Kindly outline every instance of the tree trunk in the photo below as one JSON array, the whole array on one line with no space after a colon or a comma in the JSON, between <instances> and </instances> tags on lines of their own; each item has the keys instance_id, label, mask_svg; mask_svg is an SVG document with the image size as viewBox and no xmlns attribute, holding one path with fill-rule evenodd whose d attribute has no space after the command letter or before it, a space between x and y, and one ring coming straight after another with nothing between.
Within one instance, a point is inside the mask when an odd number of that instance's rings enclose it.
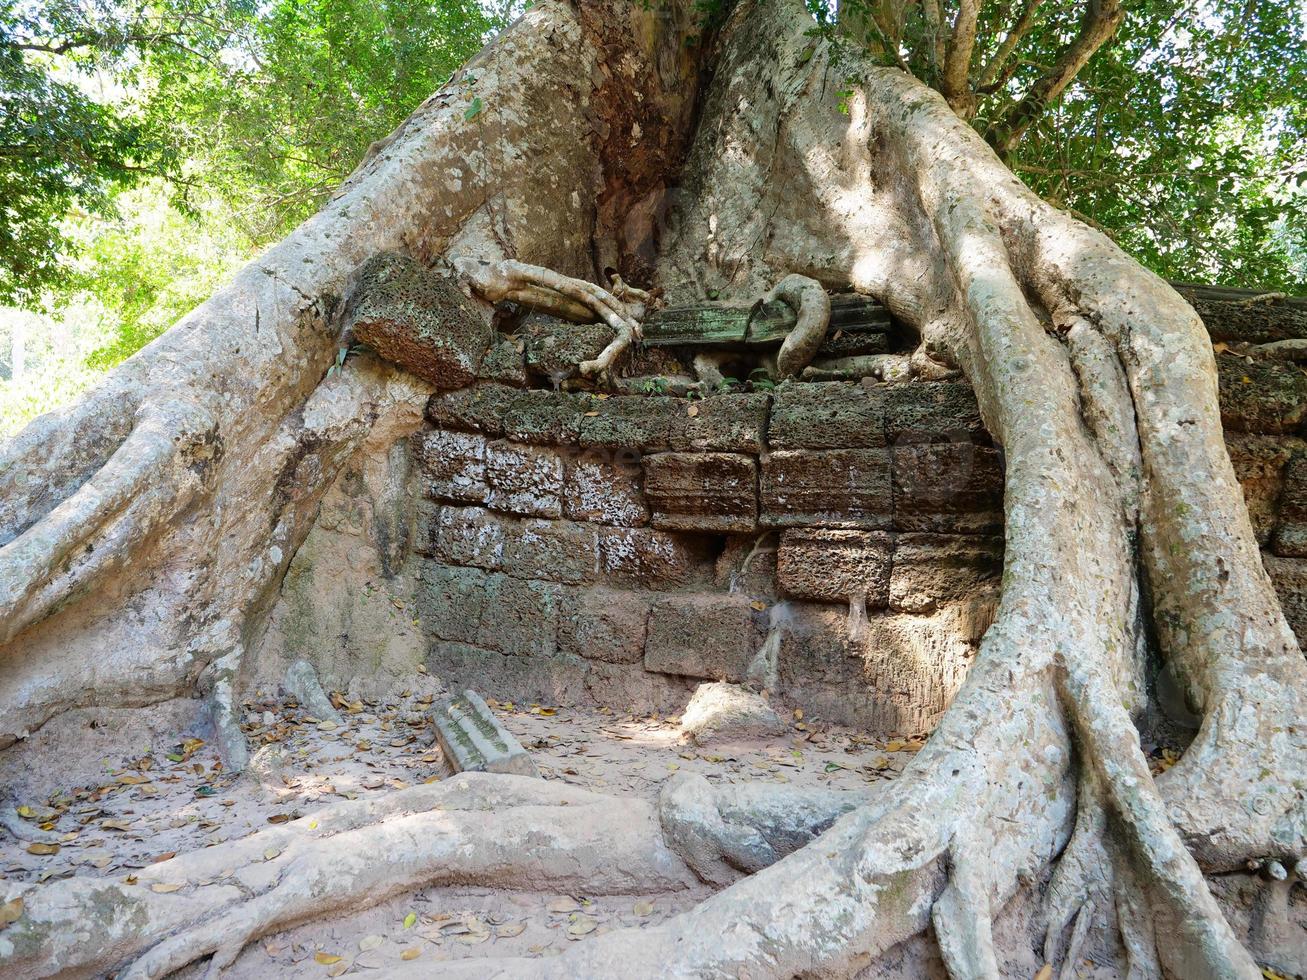
<instances>
[{"instance_id":1,"label":"tree trunk","mask_svg":"<svg viewBox=\"0 0 1307 980\"><path fill-rule=\"evenodd\" d=\"M556 958L505 968L561 976L848 976L930 928L951 977L998 976L1005 972L992 921L1020 889L1039 891L1045 960L1073 959L1085 941L1119 947L1129 976L1257 976L1256 962L1228 924L1203 878L1269 857L1292 867L1303 854L1307 821L1297 780L1304 770L1307 669L1270 586L1221 436L1212 347L1196 315L1172 289L1095 232L1032 195L935 93L899 70L863 66L842 112L843 82L798 0L741 2L709 44L686 47L696 23L678 8L657 18L625 5L545 1L422 107L325 209L68 413L37 421L6 451L2 491L0 737L11 741L63 709L108 698L143 703L207 684L220 722L269 602L335 471L368 441L389 441L419 419L425 386L365 359L323 381L336 347L334 313L358 266L377 250L403 248L426 263L451 255L516 258L573 275L652 273L673 303L715 294L744 302L793 272L873 294L972 380L989 430L1006 452L1006 559L1002 603L963 688L892 794L848 814L816 842L656 929L611 933ZM1204 722L1178 765L1154 780L1139 742L1159 665L1177 679ZM712 82L698 101L694 81L710 67Z\"/></svg>"}]
</instances>

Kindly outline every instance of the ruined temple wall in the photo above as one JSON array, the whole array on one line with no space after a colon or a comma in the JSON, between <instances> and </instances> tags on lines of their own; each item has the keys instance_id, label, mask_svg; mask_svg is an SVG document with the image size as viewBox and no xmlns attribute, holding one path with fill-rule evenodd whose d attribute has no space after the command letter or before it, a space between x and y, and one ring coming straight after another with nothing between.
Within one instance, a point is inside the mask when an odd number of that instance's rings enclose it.
<instances>
[{"instance_id":1,"label":"ruined temple wall","mask_svg":"<svg viewBox=\"0 0 1307 980\"><path fill-rule=\"evenodd\" d=\"M749 681L810 716L894 735L928 731L958 687L996 606L1002 567L1002 457L983 428L970 387L962 382L791 383L767 392L724 394L696 401L656 394L610 396L527 388L520 348L505 340L486 359L479 384L431 400L426 429L353 465L327 497L317 526L291 566L269 637L283 664L301 655L313 661L330 686L376 687L421 665L451 686L471 686L500 699L547 704L598 704L622 711L677 712L702 679ZM1299 639L1307 641L1307 377L1296 364L1249 361L1225 352L1218 358L1226 438L1273 578Z\"/></svg>"}]
</instances>

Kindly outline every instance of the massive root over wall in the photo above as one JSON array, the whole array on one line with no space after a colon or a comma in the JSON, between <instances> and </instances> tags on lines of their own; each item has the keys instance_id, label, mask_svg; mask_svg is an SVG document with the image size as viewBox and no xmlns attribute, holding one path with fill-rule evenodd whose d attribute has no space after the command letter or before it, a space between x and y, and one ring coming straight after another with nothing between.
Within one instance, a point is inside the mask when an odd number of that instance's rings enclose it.
<instances>
[{"instance_id":1,"label":"massive root over wall","mask_svg":"<svg viewBox=\"0 0 1307 980\"><path fill-rule=\"evenodd\" d=\"M39 423L8 450L3 572L4 728L10 739L77 699L116 691L114 679L78 674L99 624L148 636L134 662L115 665L142 701L198 677L216 690L236 682L239 657L335 463L379 428L394 433L417 411L420 385L363 363L320 385L332 352L332 301L371 252L401 246L428 263L450 254L511 258L597 280L600 251L619 269L648 257L604 217L650 193L661 196L656 277L670 298L753 297L791 272L871 293L920 333L923 351L960 366L975 387L987 426L1006 454L1006 563L1001 607L962 690L893 793L850 812L815 843L740 881L658 929L612 933L528 969L553 975L726 976L850 975L912 936L931 929L952 977L1001 975L992 921L1019 889L1041 889L1043 954L1050 963L1074 959L1090 945L1138 976L1256 976L1257 962L1218 908L1205 877L1269 859L1291 868L1307 851L1301 776L1307 769L1307 669L1266 575L1219 429L1213 353L1199 319L1177 294L1101 236L1033 196L934 92L896 69L858 66L846 114L838 103L847 65L836 68L797 0L738 3L703 56L714 67L675 196L664 193L692 114L669 95L639 135L585 84L579 109L544 92L579 78L636 77L647 62L623 26L642 15L618 5L543 3L471 66L489 118L467 120L454 86L426 105L326 210L67 416ZM1157 673L1172 679L1203 721L1175 767L1155 779L1142 752L1140 728L1156 718ZM616 129L659 150L621 168L610 160ZM200 551L214 536L234 542L230 560ZM683 41L661 70L687 77ZM173 614L191 641L151 625ZM276 501L239 515L237 501Z\"/></svg>"}]
</instances>

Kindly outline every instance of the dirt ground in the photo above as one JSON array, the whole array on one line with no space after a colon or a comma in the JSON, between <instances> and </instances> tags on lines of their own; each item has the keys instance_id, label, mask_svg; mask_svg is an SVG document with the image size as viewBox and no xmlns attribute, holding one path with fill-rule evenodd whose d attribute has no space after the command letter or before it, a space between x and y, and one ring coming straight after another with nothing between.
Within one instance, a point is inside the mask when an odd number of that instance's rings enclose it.
<instances>
[{"instance_id":1,"label":"dirt ground","mask_svg":"<svg viewBox=\"0 0 1307 980\"><path fill-rule=\"evenodd\" d=\"M185 706L160 709L141 730L139 715L152 709L88 712L81 719L38 734L21 754L24 771L0 773L23 828L44 831L50 842L31 844L0 833L0 879L36 882L73 874L130 878L135 870L184 852L241 837L336 802L450 776L434 736L429 709L441 692L434 679L418 675L411 687L374 700L332 694L345 722L340 727L311 716L292 700L270 695L245 703L245 728L255 753L250 771L241 777L225 772L203 730L169 722L186 717ZM667 897L556 895L477 888L432 888L412 893L363 911L313 922L252 944L226 974L235 977L320 977L382 969L402 958L439 960L471 956L546 956L611 929L655 924L704 898L708 889ZM614 795L654 798L668 775L687 769L719 782L762 781L848 790L893 777L921 744L910 736L885 740L791 716L788 735L723 746L697 747L681 741L678 719L495 701L491 692L482 693L535 759L543 777ZM63 783L60 772L81 776Z\"/></svg>"}]
</instances>

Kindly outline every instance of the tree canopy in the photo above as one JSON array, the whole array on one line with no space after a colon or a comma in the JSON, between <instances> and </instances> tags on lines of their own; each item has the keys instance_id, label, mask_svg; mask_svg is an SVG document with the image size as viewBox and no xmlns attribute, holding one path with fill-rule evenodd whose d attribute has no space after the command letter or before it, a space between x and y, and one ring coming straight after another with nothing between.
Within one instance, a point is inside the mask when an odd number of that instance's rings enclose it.
<instances>
[{"instance_id":1,"label":"tree canopy","mask_svg":"<svg viewBox=\"0 0 1307 980\"><path fill-rule=\"evenodd\" d=\"M103 310L110 334L84 346L90 363L103 368L132 353L207 294L215 279L312 213L377 138L385 135L518 11L516 0L270 0L0 0L0 304L57 311L90 298ZM871 49L881 62L910 71L940 91L1042 196L1103 229L1144 263L1166 277L1300 292L1307 284L1307 41L1302 10L1294 0L875 0L809 0L820 33ZM706 27L729 0L703 4Z\"/></svg>"}]
</instances>

